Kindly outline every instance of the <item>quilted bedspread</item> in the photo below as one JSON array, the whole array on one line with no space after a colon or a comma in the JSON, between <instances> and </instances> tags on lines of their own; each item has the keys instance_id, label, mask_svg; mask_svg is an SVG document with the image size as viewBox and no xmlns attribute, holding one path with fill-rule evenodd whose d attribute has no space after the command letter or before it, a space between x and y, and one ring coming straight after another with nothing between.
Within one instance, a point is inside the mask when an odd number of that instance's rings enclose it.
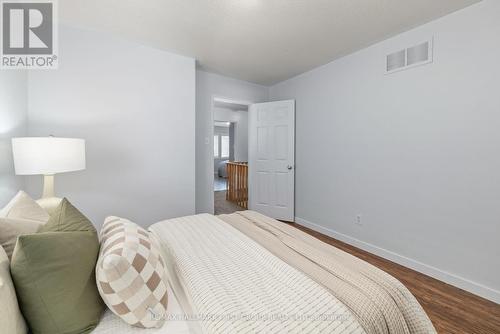
<instances>
[{"instance_id":1,"label":"quilted bedspread","mask_svg":"<svg viewBox=\"0 0 500 334\"><path fill-rule=\"evenodd\" d=\"M215 216L203 214L167 220L153 225L149 229L160 242L175 291L181 305L190 318L193 332L209 333L365 333L358 319L345 304L338 299L326 288L278 257L243 233Z\"/></svg>"}]
</instances>

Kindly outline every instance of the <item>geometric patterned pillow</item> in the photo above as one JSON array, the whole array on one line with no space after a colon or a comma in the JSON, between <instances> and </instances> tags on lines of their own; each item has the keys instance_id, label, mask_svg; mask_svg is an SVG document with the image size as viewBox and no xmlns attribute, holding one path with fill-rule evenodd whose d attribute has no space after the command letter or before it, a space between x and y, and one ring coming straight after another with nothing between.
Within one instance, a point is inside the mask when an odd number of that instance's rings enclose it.
<instances>
[{"instance_id":1,"label":"geometric patterned pillow","mask_svg":"<svg viewBox=\"0 0 500 334\"><path fill-rule=\"evenodd\" d=\"M107 217L100 232L101 247L96 269L96 279L99 292L102 298L110 310L130 325L143 328L161 327L165 321L165 316L168 302L166 272L165 265L160 253L160 248L149 235L147 231L136 224L124 219L116 217Z\"/></svg>"}]
</instances>

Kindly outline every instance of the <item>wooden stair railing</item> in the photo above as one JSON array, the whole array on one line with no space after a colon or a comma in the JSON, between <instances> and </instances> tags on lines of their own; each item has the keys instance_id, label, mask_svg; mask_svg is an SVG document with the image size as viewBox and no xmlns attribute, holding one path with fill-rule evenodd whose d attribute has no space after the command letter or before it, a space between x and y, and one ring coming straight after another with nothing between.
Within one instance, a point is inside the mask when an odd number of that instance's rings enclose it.
<instances>
[{"instance_id":1,"label":"wooden stair railing","mask_svg":"<svg viewBox=\"0 0 500 334\"><path fill-rule=\"evenodd\" d=\"M243 208L248 209L248 162L228 162L226 165L227 175L226 196L226 200L233 202Z\"/></svg>"}]
</instances>

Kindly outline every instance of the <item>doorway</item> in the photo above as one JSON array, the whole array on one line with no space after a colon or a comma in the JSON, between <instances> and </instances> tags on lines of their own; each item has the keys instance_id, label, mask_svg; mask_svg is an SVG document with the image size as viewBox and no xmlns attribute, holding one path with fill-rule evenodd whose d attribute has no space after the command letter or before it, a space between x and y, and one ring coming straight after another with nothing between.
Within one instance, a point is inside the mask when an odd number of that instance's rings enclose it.
<instances>
[{"instance_id":1,"label":"doorway","mask_svg":"<svg viewBox=\"0 0 500 334\"><path fill-rule=\"evenodd\" d=\"M214 185L213 189L214 193L214 214L226 214L247 209L248 190L247 183L243 181L248 179L248 169L244 170L248 162L248 104L224 99L214 98L213 105L213 149Z\"/></svg>"},{"instance_id":2,"label":"doorway","mask_svg":"<svg viewBox=\"0 0 500 334\"><path fill-rule=\"evenodd\" d=\"M241 102L213 96L212 101L210 131L213 138L209 136L204 139L210 153L206 158L212 160L206 170L211 186L206 189L212 200L208 203L213 209L214 214L226 214L249 209L260 212L275 219L293 222L295 217L295 100L290 100L261 103Z\"/></svg>"}]
</instances>

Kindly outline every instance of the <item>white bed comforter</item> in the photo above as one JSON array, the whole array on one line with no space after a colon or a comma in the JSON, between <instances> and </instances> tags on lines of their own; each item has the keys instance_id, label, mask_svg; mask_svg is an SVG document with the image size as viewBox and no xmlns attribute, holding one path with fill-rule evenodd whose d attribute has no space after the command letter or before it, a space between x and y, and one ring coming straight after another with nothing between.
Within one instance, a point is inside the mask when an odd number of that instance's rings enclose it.
<instances>
[{"instance_id":1,"label":"white bed comforter","mask_svg":"<svg viewBox=\"0 0 500 334\"><path fill-rule=\"evenodd\" d=\"M150 230L162 246L174 289L179 301L185 312L198 321L190 321L191 332L213 333L364 333L362 327L348 309L328 291L301 272L293 268L236 229L214 216L204 214L167 220L150 226Z\"/></svg>"}]
</instances>

